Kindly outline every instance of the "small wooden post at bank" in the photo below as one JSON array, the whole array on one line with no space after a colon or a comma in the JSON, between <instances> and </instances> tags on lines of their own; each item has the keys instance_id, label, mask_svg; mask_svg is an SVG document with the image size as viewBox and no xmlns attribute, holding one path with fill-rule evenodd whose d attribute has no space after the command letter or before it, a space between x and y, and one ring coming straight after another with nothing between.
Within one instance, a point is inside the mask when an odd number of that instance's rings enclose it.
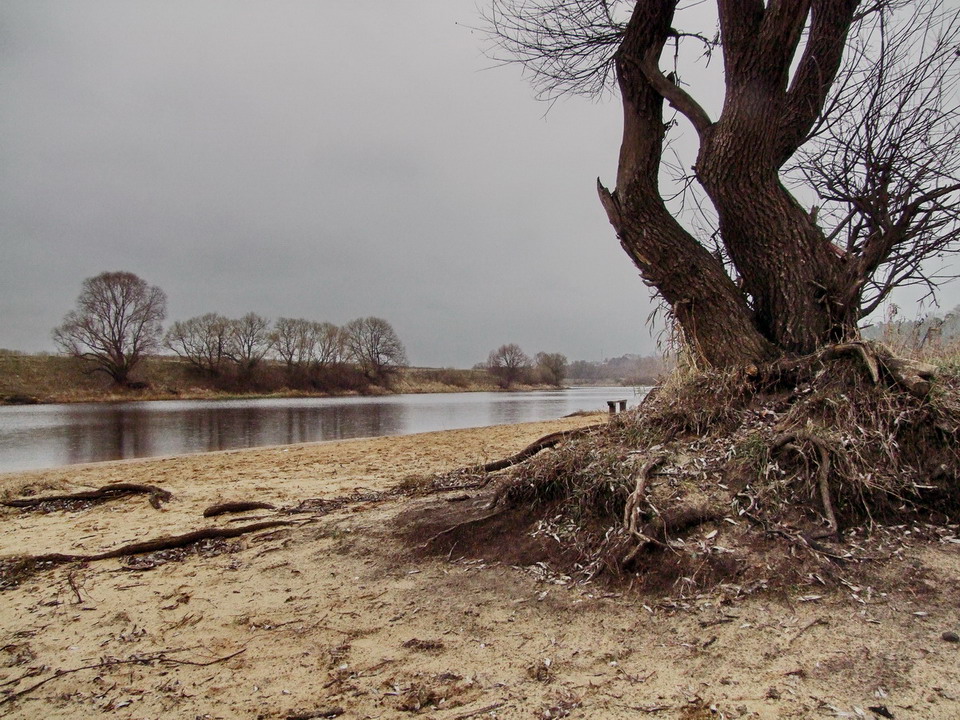
<instances>
[{"instance_id":1,"label":"small wooden post at bank","mask_svg":"<svg viewBox=\"0 0 960 720\"><path fill-rule=\"evenodd\" d=\"M626 411L627 400L623 399L624 400L611 400L607 401L610 416L617 414L617 406L619 406L619 411L622 412Z\"/></svg>"}]
</instances>

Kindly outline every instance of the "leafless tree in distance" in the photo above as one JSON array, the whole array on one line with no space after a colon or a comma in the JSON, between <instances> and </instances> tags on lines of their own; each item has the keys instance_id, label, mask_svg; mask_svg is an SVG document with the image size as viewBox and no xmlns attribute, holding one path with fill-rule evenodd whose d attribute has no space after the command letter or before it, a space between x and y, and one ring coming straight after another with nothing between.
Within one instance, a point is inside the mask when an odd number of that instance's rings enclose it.
<instances>
[{"instance_id":1,"label":"leafless tree in distance","mask_svg":"<svg viewBox=\"0 0 960 720\"><path fill-rule=\"evenodd\" d=\"M350 359L357 365L369 380L379 383L389 382L392 375L400 368L408 365L405 347L389 322L379 317L366 317L351 321L343 329L344 342Z\"/></svg>"},{"instance_id":2,"label":"leafless tree in distance","mask_svg":"<svg viewBox=\"0 0 960 720\"><path fill-rule=\"evenodd\" d=\"M224 316L214 313L208 313L185 321L177 321L169 328L164 338L164 344L196 369L213 377L217 377L221 374L231 330L231 321Z\"/></svg>"},{"instance_id":3,"label":"leafless tree in distance","mask_svg":"<svg viewBox=\"0 0 960 720\"><path fill-rule=\"evenodd\" d=\"M235 364L241 375L249 375L260 363L270 350L272 346L270 334L270 321L257 314L251 312L239 319L231 321L227 343L224 355Z\"/></svg>"},{"instance_id":4,"label":"leafless tree in distance","mask_svg":"<svg viewBox=\"0 0 960 720\"><path fill-rule=\"evenodd\" d=\"M522 63L547 98L567 93L597 94L615 83L625 115L615 190L597 184L600 200L625 252L668 306L690 348L706 364L720 367L752 364L785 355L809 353L826 344L858 336L858 322L897 285L918 281L934 287L939 279L927 274L927 261L957 251L958 165L957 118L958 10L942 0L778 0L716 0L717 35L701 28L705 3L674 0L491 0L486 15L497 59ZM714 236L721 252L681 223L667 204L674 190L660 188L669 161L667 138L679 119L694 132L698 151L690 180L701 187L717 220ZM723 60L723 105L713 116L697 98L677 60L693 43L708 58L719 52ZM817 197L823 208L810 211Z\"/></svg>"},{"instance_id":5,"label":"leafless tree in distance","mask_svg":"<svg viewBox=\"0 0 960 720\"><path fill-rule=\"evenodd\" d=\"M61 325L53 330L53 339L62 350L71 355L89 361L95 370L104 372L120 385L127 384L131 372L147 353L158 346L161 333L161 326L166 314L166 294L158 287L149 285L141 278L131 272L105 272L84 281L74 310L66 315Z\"/></svg>"},{"instance_id":6,"label":"leafless tree in distance","mask_svg":"<svg viewBox=\"0 0 960 720\"><path fill-rule=\"evenodd\" d=\"M531 360L523 351L520 346L514 343L502 345L490 353L486 365L488 372L497 378L501 387L507 388L520 380L531 366Z\"/></svg>"},{"instance_id":7,"label":"leafless tree in distance","mask_svg":"<svg viewBox=\"0 0 960 720\"><path fill-rule=\"evenodd\" d=\"M327 368L342 361L344 348L343 334L340 328L330 322L318 322L301 319L281 318L276 321L271 337L274 350L287 367L288 375L298 375L304 380L310 375L322 374Z\"/></svg>"},{"instance_id":8,"label":"leafless tree in distance","mask_svg":"<svg viewBox=\"0 0 960 720\"><path fill-rule=\"evenodd\" d=\"M286 365L288 373L301 372L309 366L314 357L315 342L312 322L304 319L297 319L280 317L275 323L270 336L274 351Z\"/></svg>"}]
</instances>

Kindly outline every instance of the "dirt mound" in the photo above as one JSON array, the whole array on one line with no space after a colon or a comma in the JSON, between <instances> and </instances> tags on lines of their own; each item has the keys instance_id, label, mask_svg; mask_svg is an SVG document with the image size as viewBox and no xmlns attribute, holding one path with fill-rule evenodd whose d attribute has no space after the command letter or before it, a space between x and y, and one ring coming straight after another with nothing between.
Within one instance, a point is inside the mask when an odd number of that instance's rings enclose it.
<instances>
[{"instance_id":1,"label":"dirt mound","mask_svg":"<svg viewBox=\"0 0 960 720\"><path fill-rule=\"evenodd\" d=\"M515 506L492 510L488 507L494 496L491 492L484 492L462 501L459 496L445 500L431 500L420 503L400 513L395 521L401 536L414 555L422 557L437 556L501 563L507 565L524 566L546 563L559 567L567 566L579 559L576 553L547 536L537 532L540 513L530 513L526 508Z\"/></svg>"},{"instance_id":2,"label":"dirt mound","mask_svg":"<svg viewBox=\"0 0 960 720\"><path fill-rule=\"evenodd\" d=\"M549 563L559 572L584 579L605 578L660 594L687 595L718 586L733 594L801 583L836 584L882 572L882 560L897 557L905 542L923 538L937 543L956 537L960 494L960 383L955 375L944 374L931 384L929 369L904 365L881 348L860 343L833 347L813 357L733 373L693 375L659 388L638 410L616 416L608 425L588 429L488 480L495 489L468 501L435 503L403 530L418 552L483 558L514 564Z\"/></svg>"}]
</instances>

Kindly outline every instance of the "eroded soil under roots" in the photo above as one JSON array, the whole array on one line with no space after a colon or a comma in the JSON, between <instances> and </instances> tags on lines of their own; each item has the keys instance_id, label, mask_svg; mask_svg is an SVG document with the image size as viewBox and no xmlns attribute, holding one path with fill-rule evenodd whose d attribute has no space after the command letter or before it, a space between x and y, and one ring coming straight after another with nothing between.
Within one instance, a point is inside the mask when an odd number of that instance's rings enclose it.
<instances>
[{"instance_id":1,"label":"eroded soil under roots","mask_svg":"<svg viewBox=\"0 0 960 720\"><path fill-rule=\"evenodd\" d=\"M692 375L656 389L641 406L488 478L488 491L466 503L439 502L434 510L409 521L409 542L418 552L490 559L523 566L542 561L560 573L584 580L604 579L662 595L682 596L720 587L733 594L806 583L835 584L877 579L885 573L886 561L900 556L906 542L957 543L960 502L960 397L958 377L944 373L920 393L899 383L889 356L865 344L852 352L831 352L791 363L734 373Z\"/></svg>"}]
</instances>

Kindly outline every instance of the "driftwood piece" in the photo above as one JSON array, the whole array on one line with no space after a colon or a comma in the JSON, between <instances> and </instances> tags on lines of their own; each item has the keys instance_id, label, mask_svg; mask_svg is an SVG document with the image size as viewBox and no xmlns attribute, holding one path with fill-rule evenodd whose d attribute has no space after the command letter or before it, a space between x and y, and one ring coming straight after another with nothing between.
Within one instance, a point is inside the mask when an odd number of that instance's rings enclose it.
<instances>
[{"instance_id":1,"label":"driftwood piece","mask_svg":"<svg viewBox=\"0 0 960 720\"><path fill-rule=\"evenodd\" d=\"M605 426L605 424L597 424L575 429L555 432L544 436L532 443L516 454L503 459L481 465L465 468L462 472L469 472L490 473L499 471L520 463L546 449L554 447L563 441L584 435L592 431Z\"/></svg>"},{"instance_id":2,"label":"driftwood piece","mask_svg":"<svg viewBox=\"0 0 960 720\"><path fill-rule=\"evenodd\" d=\"M894 380L914 396L922 399L930 392L931 384L937 373L937 369L934 365L890 355L892 356L882 358L884 367Z\"/></svg>"},{"instance_id":3,"label":"driftwood piece","mask_svg":"<svg viewBox=\"0 0 960 720\"><path fill-rule=\"evenodd\" d=\"M132 483L113 483L94 490L58 495L50 495L31 497L2 501L4 506L21 508L33 507L52 502L85 501L104 501L130 495L143 494L150 494L150 504L159 509L160 503L168 501L173 497L171 493L157 486Z\"/></svg>"},{"instance_id":4,"label":"driftwood piece","mask_svg":"<svg viewBox=\"0 0 960 720\"><path fill-rule=\"evenodd\" d=\"M242 512L253 510L263 509L272 510L277 508L273 504L255 501L234 501L215 504L210 506L204 510L203 517L214 517L224 514Z\"/></svg>"},{"instance_id":5,"label":"driftwood piece","mask_svg":"<svg viewBox=\"0 0 960 720\"><path fill-rule=\"evenodd\" d=\"M92 554L74 554L54 553L32 556L22 556L20 560L37 564L41 563L62 564L72 562L85 562L116 558L182 547L208 539L227 539L269 528L295 524L292 520L268 520L238 527L210 527L179 535L163 536L149 540L126 544L108 551Z\"/></svg>"}]
</instances>

